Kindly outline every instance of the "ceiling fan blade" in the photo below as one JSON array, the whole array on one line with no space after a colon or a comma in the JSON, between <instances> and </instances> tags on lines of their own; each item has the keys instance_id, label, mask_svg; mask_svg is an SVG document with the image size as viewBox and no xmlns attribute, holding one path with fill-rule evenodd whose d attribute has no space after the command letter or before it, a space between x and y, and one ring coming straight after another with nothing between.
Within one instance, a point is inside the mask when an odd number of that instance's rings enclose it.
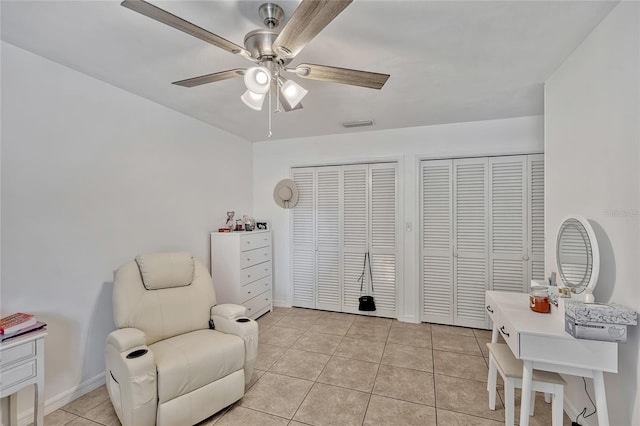
<instances>
[{"instance_id":1,"label":"ceiling fan blade","mask_svg":"<svg viewBox=\"0 0 640 426\"><path fill-rule=\"evenodd\" d=\"M293 14L274 42L272 47L277 54L282 57L289 58L295 57L310 41L350 4L354 0L303 0Z\"/></svg>"},{"instance_id":2,"label":"ceiling fan blade","mask_svg":"<svg viewBox=\"0 0 640 426\"><path fill-rule=\"evenodd\" d=\"M377 89L381 89L391 75L365 71L321 65L307 64L300 64L295 69L297 75L303 78L326 81Z\"/></svg>"},{"instance_id":3,"label":"ceiling fan blade","mask_svg":"<svg viewBox=\"0 0 640 426\"><path fill-rule=\"evenodd\" d=\"M172 14L143 0L124 0L121 5L134 11L186 33L227 51L236 54L240 54L249 58L251 57L250 53L244 48L204 29Z\"/></svg>"},{"instance_id":4,"label":"ceiling fan blade","mask_svg":"<svg viewBox=\"0 0 640 426\"><path fill-rule=\"evenodd\" d=\"M185 87L193 87L201 85L219 81L236 77L244 75L246 69L240 68L200 76L183 80L177 81L171 83L173 84Z\"/></svg>"}]
</instances>

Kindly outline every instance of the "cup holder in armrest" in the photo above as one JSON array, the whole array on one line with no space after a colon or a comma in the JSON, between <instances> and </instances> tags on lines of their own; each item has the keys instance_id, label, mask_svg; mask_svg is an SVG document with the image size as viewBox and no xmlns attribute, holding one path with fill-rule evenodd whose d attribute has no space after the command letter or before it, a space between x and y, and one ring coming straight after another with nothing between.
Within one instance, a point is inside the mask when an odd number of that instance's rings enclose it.
<instances>
[{"instance_id":1,"label":"cup holder in armrest","mask_svg":"<svg viewBox=\"0 0 640 426\"><path fill-rule=\"evenodd\" d=\"M126 355L127 360L128 359L132 359L140 357L146 354L149 351L146 349L138 349Z\"/></svg>"},{"instance_id":2,"label":"cup holder in armrest","mask_svg":"<svg viewBox=\"0 0 640 426\"><path fill-rule=\"evenodd\" d=\"M248 318L240 318L235 320L237 321L235 322L245 323L250 321L250 319Z\"/></svg>"}]
</instances>

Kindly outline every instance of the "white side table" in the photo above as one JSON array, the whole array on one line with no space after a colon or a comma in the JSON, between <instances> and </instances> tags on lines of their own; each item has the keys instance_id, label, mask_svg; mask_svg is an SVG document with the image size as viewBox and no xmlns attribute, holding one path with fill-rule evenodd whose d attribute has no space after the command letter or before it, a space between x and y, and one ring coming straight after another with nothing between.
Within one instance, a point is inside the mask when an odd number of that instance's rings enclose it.
<instances>
[{"instance_id":1,"label":"white side table","mask_svg":"<svg viewBox=\"0 0 640 426\"><path fill-rule=\"evenodd\" d=\"M17 425L17 392L29 384L35 384L34 419L34 426L43 426L44 408L44 339L47 334L46 329L41 329L0 343L0 397L9 397L9 421L12 426Z\"/></svg>"}]
</instances>

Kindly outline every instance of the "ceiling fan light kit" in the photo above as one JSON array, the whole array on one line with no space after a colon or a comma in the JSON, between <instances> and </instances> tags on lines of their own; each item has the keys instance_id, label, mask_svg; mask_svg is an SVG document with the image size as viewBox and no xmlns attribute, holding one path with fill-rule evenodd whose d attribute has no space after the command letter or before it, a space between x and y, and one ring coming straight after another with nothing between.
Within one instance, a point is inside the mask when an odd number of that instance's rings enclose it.
<instances>
[{"instance_id":1,"label":"ceiling fan light kit","mask_svg":"<svg viewBox=\"0 0 640 426\"><path fill-rule=\"evenodd\" d=\"M244 75L244 82L248 90L254 93L259 94L264 94L268 92L270 88L271 80L271 71L265 67L262 66L258 67L252 67L247 70Z\"/></svg>"},{"instance_id":2,"label":"ceiling fan light kit","mask_svg":"<svg viewBox=\"0 0 640 426\"><path fill-rule=\"evenodd\" d=\"M260 29L249 32L244 38L244 48L143 0L123 0L122 6L177 29L229 52L243 57L253 62L254 66L247 69L234 69L178 81L173 84L188 88L244 75L244 80L247 90L240 98L249 108L260 111L267 93L269 94L269 137L271 137L271 89L276 90L276 103L280 103L286 112L302 108L301 100L309 92L295 82L280 77L281 71L293 72L297 77L377 89L381 89L390 75L323 65L301 64L293 68L286 67L303 48L350 4L354 0L302 0L288 21L280 31L274 31L285 19L283 8L274 3L264 3L258 9L258 13L267 29ZM279 111L278 104L275 112Z\"/></svg>"},{"instance_id":3,"label":"ceiling fan light kit","mask_svg":"<svg viewBox=\"0 0 640 426\"><path fill-rule=\"evenodd\" d=\"M294 109L302 100L306 95L308 91L298 84L292 80L288 80L281 86L281 94Z\"/></svg>"},{"instance_id":4,"label":"ceiling fan light kit","mask_svg":"<svg viewBox=\"0 0 640 426\"><path fill-rule=\"evenodd\" d=\"M242 102L243 101L245 105L254 110L259 111L261 110L265 98L265 94L259 94L247 89L241 97Z\"/></svg>"}]
</instances>

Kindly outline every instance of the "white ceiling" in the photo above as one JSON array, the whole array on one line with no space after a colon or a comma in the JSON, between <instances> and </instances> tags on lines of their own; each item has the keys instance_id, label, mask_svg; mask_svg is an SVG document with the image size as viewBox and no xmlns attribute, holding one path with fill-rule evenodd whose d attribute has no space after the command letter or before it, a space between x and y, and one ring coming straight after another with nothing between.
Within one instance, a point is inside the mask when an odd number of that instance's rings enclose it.
<instances>
[{"instance_id":1,"label":"white ceiling","mask_svg":"<svg viewBox=\"0 0 640 426\"><path fill-rule=\"evenodd\" d=\"M341 122L373 119L377 125L363 130L376 130L543 114L543 83L617 3L610 1L380 1L356 0L312 41L290 65L306 62L385 73L392 75L381 91L298 78L298 82L310 91L303 102L304 109L275 115L273 119L273 139L280 139L361 131L342 127ZM32 52L252 141L267 140L268 111L266 107L260 112L250 110L239 100L245 85L240 77L193 88L186 88L169 84L174 81L233 68L251 66L250 62L123 7L116 1L1 1L2 40ZM263 1L153 1L155 5L242 46L245 33L262 26L256 9ZM290 15L299 2L276 0Z\"/></svg>"}]
</instances>

